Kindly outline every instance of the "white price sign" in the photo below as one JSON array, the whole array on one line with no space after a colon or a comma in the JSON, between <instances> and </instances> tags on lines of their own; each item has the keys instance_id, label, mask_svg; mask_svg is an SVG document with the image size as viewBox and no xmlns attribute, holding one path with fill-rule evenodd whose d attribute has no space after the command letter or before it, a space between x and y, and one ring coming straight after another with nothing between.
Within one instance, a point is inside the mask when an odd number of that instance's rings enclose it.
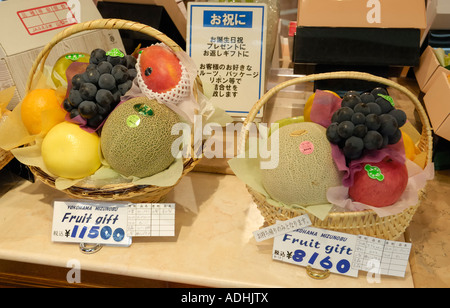
<instances>
[{"instance_id":1,"label":"white price sign","mask_svg":"<svg viewBox=\"0 0 450 308\"><path fill-rule=\"evenodd\" d=\"M342 274L354 277L358 276L358 270L352 269L351 264L353 257L354 249L356 242L356 237L351 235L344 234L312 227L305 227L283 235L277 236L274 241L273 252L273 259L304 266L310 266L317 269L326 269L334 273Z\"/></svg>"},{"instance_id":2,"label":"white price sign","mask_svg":"<svg viewBox=\"0 0 450 308\"><path fill-rule=\"evenodd\" d=\"M302 266L310 266L315 269L328 270L333 273L341 274L354 277L358 277L358 271L361 270L381 274L400 277L404 277L408 262L411 247L411 243L385 240L373 237L336 232L312 227L305 227L288 233L277 236L274 240L273 251L273 259Z\"/></svg>"},{"instance_id":3,"label":"white price sign","mask_svg":"<svg viewBox=\"0 0 450 308\"><path fill-rule=\"evenodd\" d=\"M90 244L101 244L117 246L129 246L131 243L131 237L127 236L125 232L127 225L127 218L128 204L126 203L91 202L71 201L55 201L54 206L52 232L52 241L57 242L85 243Z\"/></svg>"},{"instance_id":4,"label":"white price sign","mask_svg":"<svg viewBox=\"0 0 450 308\"><path fill-rule=\"evenodd\" d=\"M106 202L84 201L80 200L78 201L55 201L54 206L52 230L52 241L57 242L62 242L96 244L100 244L116 246L130 246L132 241L132 237L161 236L175 236L175 203L138 203L138 204L123 202Z\"/></svg>"}]
</instances>

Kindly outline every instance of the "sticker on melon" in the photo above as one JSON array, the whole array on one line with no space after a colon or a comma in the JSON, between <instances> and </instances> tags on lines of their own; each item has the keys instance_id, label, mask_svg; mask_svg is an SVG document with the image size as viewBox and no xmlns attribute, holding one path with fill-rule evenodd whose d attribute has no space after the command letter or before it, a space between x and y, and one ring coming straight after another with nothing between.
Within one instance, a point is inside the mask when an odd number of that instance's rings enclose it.
<instances>
[{"instance_id":1,"label":"sticker on melon","mask_svg":"<svg viewBox=\"0 0 450 308\"><path fill-rule=\"evenodd\" d=\"M326 137L325 132L325 128L318 124L311 122L303 122L287 125L279 128L279 134L278 143L279 147L278 164L274 169L261 169L262 182L265 189L272 199L287 205L296 205L305 206L329 203L326 196L326 193L329 187L338 186L342 185L342 173L338 171L331 154L331 146ZM272 138L268 138L268 147L272 148L272 142ZM261 158L262 162L271 158Z\"/></svg>"},{"instance_id":2,"label":"sticker on melon","mask_svg":"<svg viewBox=\"0 0 450 308\"><path fill-rule=\"evenodd\" d=\"M310 116L311 110L314 100L315 94L317 93L314 93L311 95L310 96L305 104L303 115L305 123L306 122L311 122L311 120ZM332 94L338 98L340 98L340 96L334 92L332 91L327 90L323 91Z\"/></svg>"},{"instance_id":3,"label":"sticker on melon","mask_svg":"<svg viewBox=\"0 0 450 308\"><path fill-rule=\"evenodd\" d=\"M145 97L137 97L124 102L114 109L105 122L102 129L101 142L101 147L103 155L107 163L117 172L127 177L132 176L140 178L148 177L158 173L170 166L175 159L172 154L171 149L173 143L179 136L171 134L171 130L174 125L180 121L179 116L173 111L164 105L153 99L152 100Z\"/></svg>"}]
</instances>

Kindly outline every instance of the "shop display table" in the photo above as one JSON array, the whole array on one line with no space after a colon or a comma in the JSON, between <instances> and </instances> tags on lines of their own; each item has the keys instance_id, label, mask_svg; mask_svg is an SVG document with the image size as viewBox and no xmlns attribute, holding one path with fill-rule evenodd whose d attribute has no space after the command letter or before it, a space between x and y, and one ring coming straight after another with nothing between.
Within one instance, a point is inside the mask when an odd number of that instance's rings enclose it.
<instances>
[{"instance_id":1,"label":"shop display table","mask_svg":"<svg viewBox=\"0 0 450 308\"><path fill-rule=\"evenodd\" d=\"M197 172L190 172L168 196L166 202L176 202L176 214L175 237L154 237L134 238L131 247L105 247L93 254L82 254L78 244L53 243L51 239L53 200L66 199L66 195L39 182L33 183L18 179L13 188L3 192L0 201L0 278L13 277L13 273L2 276L1 272L11 271L14 267L24 276L34 274L25 272L41 267L49 269L36 274L44 279L60 280L60 286L77 286L66 282L66 275L72 269L71 264L78 264L81 270L81 286L93 272L103 285L114 284L114 279L118 279L119 286L159 286L252 287L414 287L411 271L409 265L404 278L381 276L380 283L369 283L366 272L360 271L358 279L334 274L323 280L316 280L309 277L305 268L272 260L272 240L256 242L252 233L263 225L263 219L242 182L236 176Z\"/></svg>"}]
</instances>

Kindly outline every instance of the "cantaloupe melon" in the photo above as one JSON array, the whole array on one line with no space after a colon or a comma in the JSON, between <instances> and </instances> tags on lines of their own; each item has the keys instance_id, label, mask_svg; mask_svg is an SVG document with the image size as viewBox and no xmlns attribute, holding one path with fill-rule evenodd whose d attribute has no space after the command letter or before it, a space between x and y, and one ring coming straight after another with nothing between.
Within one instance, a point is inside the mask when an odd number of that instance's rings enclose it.
<instances>
[{"instance_id":1,"label":"cantaloupe melon","mask_svg":"<svg viewBox=\"0 0 450 308\"><path fill-rule=\"evenodd\" d=\"M177 136L171 134L172 126L180 121L179 116L166 106L153 99L153 101L145 97L137 97L129 100L121 104L113 110L105 122L101 134L101 146L102 152L107 163L116 171L125 176L133 176L141 178L148 177L160 172L167 168L175 160L171 153L171 147Z\"/></svg>"},{"instance_id":2,"label":"cantaloupe melon","mask_svg":"<svg viewBox=\"0 0 450 308\"><path fill-rule=\"evenodd\" d=\"M304 122L291 124L279 128L279 162L277 167L272 169L262 169L262 182L265 189L272 199L283 203L287 205L297 205L304 206L328 203L326 196L327 188L342 185L342 175L338 170L333 160L331 153L331 146L325 135L326 129L320 125L312 122ZM269 147L272 147L271 138L269 138Z\"/></svg>"}]
</instances>

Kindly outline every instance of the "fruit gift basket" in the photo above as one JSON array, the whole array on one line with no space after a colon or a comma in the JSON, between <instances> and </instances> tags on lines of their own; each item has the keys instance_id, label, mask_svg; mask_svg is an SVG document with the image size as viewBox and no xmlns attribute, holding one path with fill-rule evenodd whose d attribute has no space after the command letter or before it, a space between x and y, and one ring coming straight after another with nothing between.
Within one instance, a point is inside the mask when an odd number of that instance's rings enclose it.
<instances>
[{"instance_id":1,"label":"fruit gift basket","mask_svg":"<svg viewBox=\"0 0 450 308\"><path fill-rule=\"evenodd\" d=\"M0 91L0 124L5 121L8 116L11 112L7 109L7 107L14 94L15 88L16 87L11 87ZM1 169L7 165L14 157L10 151L3 150L0 146L0 169Z\"/></svg>"},{"instance_id":2,"label":"fruit gift basket","mask_svg":"<svg viewBox=\"0 0 450 308\"><path fill-rule=\"evenodd\" d=\"M433 178L434 170L432 162L432 133L426 113L416 96L406 88L393 81L366 73L342 71L309 75L292 79L279 84L270 90L253 106L244 122L240 146L245 152L244 156L234 158L228 162L236 175L243 181L262 215L268 225L308 213L313 226L339 232L372 236L390 240L397 239L407 228L423 197L427 180ZM258 136L250 134L254 118L260 109L278 92L286 87L300 83L327 79L353 79L384 85L364 92L349 91L342 98L335 93L325 90L316 90L305 105L304 115L277 121L265 136L261 137L261 127ZM410 100L419 116L422 126L421 135L407 119L404 111L396 107L386 89L397 89ZM417 143L413 143L413 157L408 154L406 142L409 135L404 133L406 127L416 131ZM262 151L270 148L273 153L270 157ZM250 156L252 149L261 154ZM393 199L382 205L384 199ZM275 156L276 162L270 162Z\"/></svg>"},{"instance_id":3,"label":"fruit gift basket","mask_svg":"<svg viewBox=\"0 0 450 308\"><path fill-rule=\"evenodd\" d=\"M100 19L73 25L60 32L44 47L35 60L28 78L25 97L12 113L16 121L0 126L0 130L8 130L12 132L7 141L3 141L19 161L28 166L37 179L75 198L105 201L158 202L198 163L202 153L202 140L194 142L191 129L195 117L201 117L206 124L208 117L221 111L212 107L205 95L193 62L175 42L159 31L141 23L117 19ZM44 63L55 45L72 35L95 29L111 29L135 31L156 39L160 42L144 48L137 47L133 54L127 55L117 49L106 51L101 48L93 49L90 54L75 53L65 58L73 61L65 72L66 83L58 87L49 82L49 69ZM34 124L38 120L40 125L36 131L27 122ZM84 61L76 60L85 56L89 59ZM41 104L52 107L38 109Z\"/></svg>"}]
</instances>

